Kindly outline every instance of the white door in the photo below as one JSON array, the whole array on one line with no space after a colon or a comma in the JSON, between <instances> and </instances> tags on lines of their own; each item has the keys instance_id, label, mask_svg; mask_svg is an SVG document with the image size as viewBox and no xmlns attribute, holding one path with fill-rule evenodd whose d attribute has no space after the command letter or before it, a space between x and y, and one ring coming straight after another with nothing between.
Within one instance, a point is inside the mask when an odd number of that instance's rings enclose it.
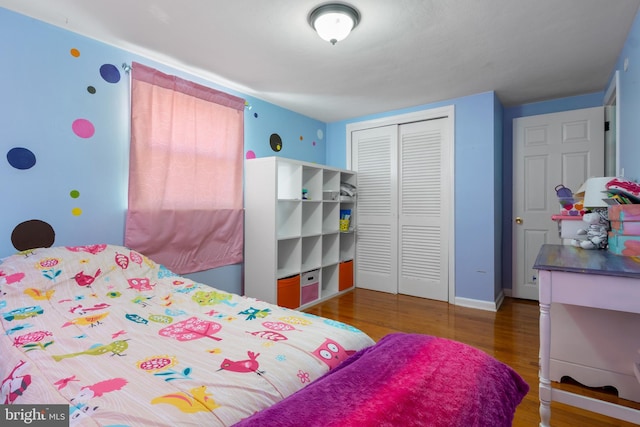
<instances>
[{"instance_id":1,"label":"white door","mask_svg":"<svg viewBox=\"0 0 640 427\"><path fill-rule=\"evenodd\" d=\"M446 118L397 125L392 125L352 132L353 166L358 172L357 248L356 283L358 287L394 293L400 293L427 298L447 301L449 296L448 259L448 220L449 206L448 201L449 187L448 152L443 147L446 140Z\"/></svg>"},{"instance_id":2,"label":"white door","mask_svg":"<svg viewBox=\"0 0 640 427\"><path fill-rule=\"evenodd\" d=\"M512 295L517 298L538 300L537 271L532 268L540 248L544 243L561 244L557 223L552 220L550 216L560 213L561 208L555 192L555 186L562 184L575 192L588 177L603 176L604 168L604 114L602 106L585 109L519 118L513 120L513 222L512 226L513 246L513 284Z\"/></svg>"},{"instance_id":3,"label":"white door","mask_svg":"<svg viewBox=\"0 0 640 427\"><path fill-rule=\"evenodd\" d=\"M352 133L353 168L358 172L358 179L356 221L357 226L356 263L356 285L363 288L392 293L398 293L397 279L398 269L397 260L398 256L397 229L397 146L398 134L396 125L375 128L357 131Z\"/></svg>"},{"instance_id":4,"label":"white door","mask_svg":"<svg viewBox=\"0 0 640 427\"><path fill-rule=\"evenodd\" d=\"M442 143L446 138L445 119L438 119L400 125L399 131L399 169L398 226L399 274L398 283L399 293L443 301L448 301L448 233L446 215L448 211L447 198L447 177L449 173L447 169L446 153Z\"/></svg>"}]
</instances>

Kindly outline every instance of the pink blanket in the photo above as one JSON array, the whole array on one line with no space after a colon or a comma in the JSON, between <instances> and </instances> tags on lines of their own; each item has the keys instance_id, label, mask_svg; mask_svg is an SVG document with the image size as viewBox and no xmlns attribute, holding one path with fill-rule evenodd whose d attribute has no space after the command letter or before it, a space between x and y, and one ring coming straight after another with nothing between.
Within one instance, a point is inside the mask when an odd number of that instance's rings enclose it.
<instances>
[{"instance_id":1,"label":"pink blanket","mask_svg":"<svg viewBox=\"0 0 640 427\"><path fill-rule=\"evenodd\" d=\"M511 426L516 408L528 391L530 387L513 369L476 348L451 340L424 335L396 333L388 335L373 346L362 350L322 377L279 403L240 422L236 426L282 427L287 426L395 426L490 427Z\"/></svg>"}]
</instances>

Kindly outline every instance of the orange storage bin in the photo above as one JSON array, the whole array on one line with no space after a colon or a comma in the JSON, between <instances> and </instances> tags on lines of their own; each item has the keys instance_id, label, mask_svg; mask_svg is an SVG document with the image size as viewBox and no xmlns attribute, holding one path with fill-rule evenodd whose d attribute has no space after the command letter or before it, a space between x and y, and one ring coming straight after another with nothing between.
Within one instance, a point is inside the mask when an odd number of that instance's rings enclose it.
<instances>
[{"instance_id":1,"label":"orange storage bin","mask_svg":"<svg viewBox=\"0 0 640 427\"><path fill-rule=\"evenodd\" d=\"M279 279L278 282L277 301L277 305L288 308L295 309L300 306L300 275L296 275L287 278Z\"/></svg>"},{"instance_id":2,"label":"orange storage bin","mask_svg":"<svg viewBox=\"0 0 640 427\"><path fill-rule=\"evenodd\" d=\"M339 292L347 289L353 287L354 283L353 260L340 263L339 268Z\"/></svg>"}]
</instances>

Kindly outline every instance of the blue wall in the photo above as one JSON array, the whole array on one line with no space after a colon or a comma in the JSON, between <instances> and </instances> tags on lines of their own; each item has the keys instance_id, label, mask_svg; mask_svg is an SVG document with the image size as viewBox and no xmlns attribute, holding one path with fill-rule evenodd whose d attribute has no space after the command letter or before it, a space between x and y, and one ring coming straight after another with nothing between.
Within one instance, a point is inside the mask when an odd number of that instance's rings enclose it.
<instances>
[{"instance_id":1,"label":"blue wall","mask_svg":"<svg viewBox=\"0 0 640 427\"><path fill-rule=\"evenodd\" d=\"M0 198L4 207L0 219L0 258L16 252L11 235L35 235L32 219L50 227L55 245L74 245L100 243L122 244L127 200L129 141L129 78L121 66L136 61L178 76L243 97L249 102L245 112L245 157L279 156L323 164L326 159L326 124L251 97L224 88L202 78L114 47L0 8L0 81L2 85L0 104L0 149L4 160L0 165ZM187 276L232 292L241 293L242 273L241 265L234 265ZM273 151L270 142L273 134L282 141L280 151ZM73 128L73 123L81 118L88 127Z\"/></svg>"}]
</instances>

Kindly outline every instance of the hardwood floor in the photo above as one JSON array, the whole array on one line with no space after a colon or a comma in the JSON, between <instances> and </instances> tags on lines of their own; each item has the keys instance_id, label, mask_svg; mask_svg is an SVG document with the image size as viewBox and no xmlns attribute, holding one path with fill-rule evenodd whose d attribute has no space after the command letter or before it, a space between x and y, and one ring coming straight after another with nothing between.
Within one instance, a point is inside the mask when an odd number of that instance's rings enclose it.
<instances>
[{"instance_id":1,"label":"hardwood floor","mask_svg":"<svg viewBox=\"0 0 640 427\"><path fill-rule=\"evenodd\" d=\"M517 409L513 426L524 427L539 426L538 382L539 311L537 302L506 298L498 313L449 305L448 303L401 295L396 295L360 289L355 290L309 308L303 311L350 324L366 333L377 341L386 334L399 331L432 335L457 340L478 348L515 369L530 385L530 391ZM551 424L555 427L627 427L636 425L553 402ZM614 395L574 385L562 383L559 387L569 390L580 390L588 395L606 399L640 409L640 404L621 399Z\"/></svg>"}]
</instances>

